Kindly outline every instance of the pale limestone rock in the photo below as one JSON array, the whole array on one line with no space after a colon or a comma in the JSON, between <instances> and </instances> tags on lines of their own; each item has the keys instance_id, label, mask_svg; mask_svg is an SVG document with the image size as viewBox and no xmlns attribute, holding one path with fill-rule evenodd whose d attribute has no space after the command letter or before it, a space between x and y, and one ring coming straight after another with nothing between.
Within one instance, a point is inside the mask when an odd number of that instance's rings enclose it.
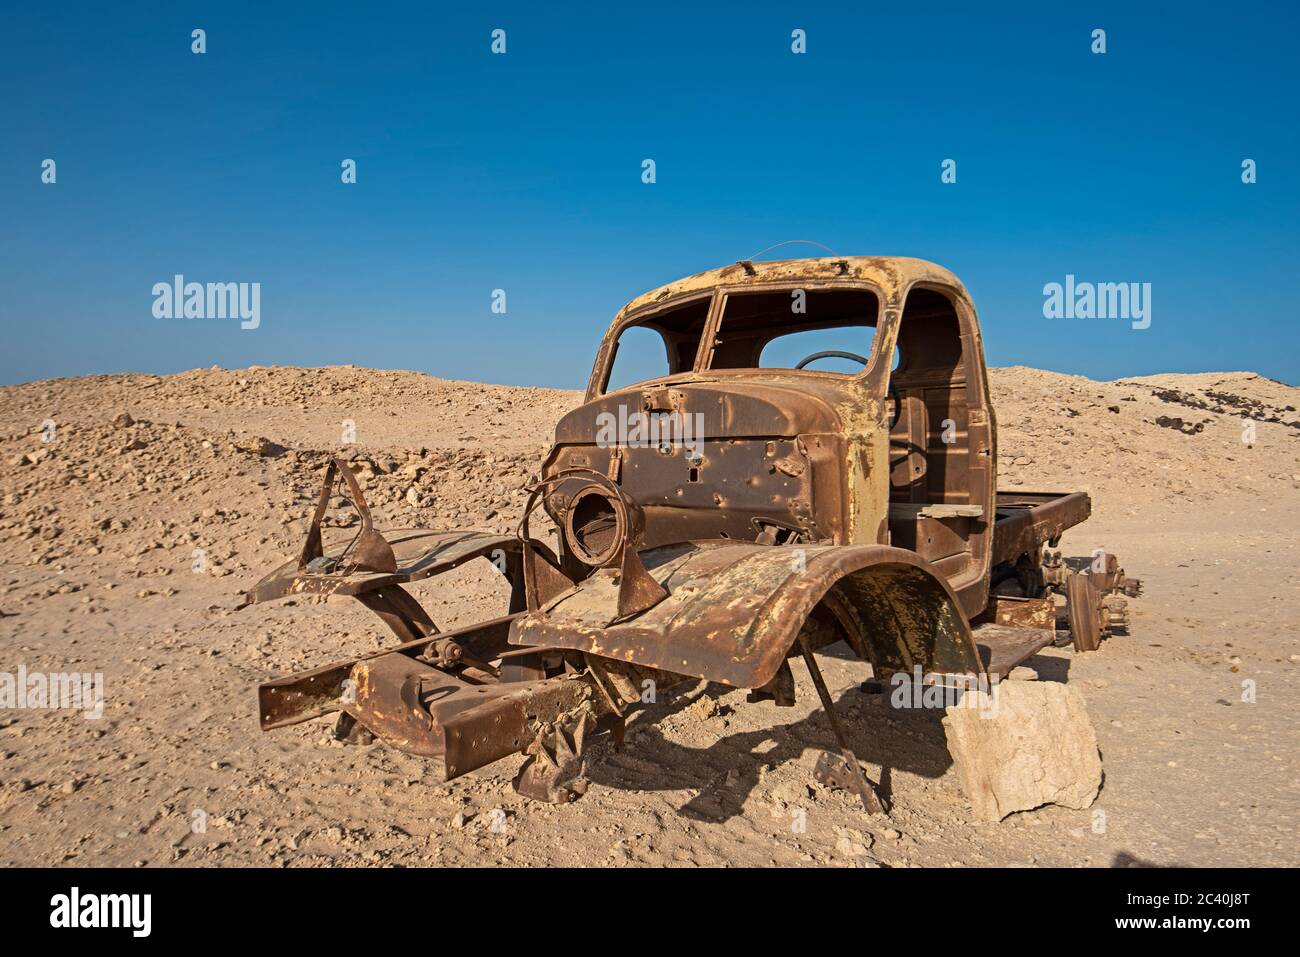
<instances>
[{"instance_id":1,"label":"pale limestone rock","mask_svg":"<svg viewBox=\"0 0 1300 957\"><path fill-rule=\"evenodd\" d=\"M995 822L1014 812L1032 809L1049 803L1077 809L1090 807L1099 790L1103 776L1095 733L1079 690L1056 682L1016 681L998 684L994 701L990 708L956 707L947 709L943 723L955 769L978 818Z\"/></svg>"}]
</instances>

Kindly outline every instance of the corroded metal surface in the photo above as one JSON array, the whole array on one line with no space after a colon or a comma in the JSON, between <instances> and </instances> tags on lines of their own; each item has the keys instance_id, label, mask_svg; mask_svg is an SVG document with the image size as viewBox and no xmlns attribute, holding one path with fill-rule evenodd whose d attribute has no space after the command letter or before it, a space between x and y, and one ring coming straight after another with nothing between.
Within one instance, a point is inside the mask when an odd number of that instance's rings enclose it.
<instances>
[{"instance_id":1,"label":"corroded metal surface","mask_svg":"<svg viewBox=\"0 0 1300 957\"><path fill-rule=\"evenodd\" d=\"M1067 577L1066 586L1070 630L1075 650L1081 652L1096 651L1100 646L1102 635L1102 622L1097 593L1090 581L1087 573L1072 573Z\"/></svg>"},{"instance_id":2,"label":"corroded metal surface","mask_svg":"<svg viewBox=\"0 0 1300 957\"><path fill-rule=\"evenodd\" d=\"M1085 521L1091 514L1091 500L1085 492L1067 493L999 493L997 498L998 520L994 535L993 564L1013 561L1020 555L1036 555L1044 544L1054 545L1064 531Z\"/></svg>"},{"instance_id":3,"label":"corroded metal surface","mask_svg":"<svg viewBox=\"0 0 1300 957\"><path fill-rule=\"evenodd\" d=\"M517 613L410 641L360 658L331 663L308 671L263 682L258 688L260 722L263 730L271 730L342 710L351 686L346 684L355 668L375 659L393 654L441 662L451 657L459 660L484 661L498 658L506 649L510 625L521 615ZM447 656L441 650L450 645L460 648L460 655Z\"/></svg>"},{"instance_id":4,"label":"corroded metal surface","mask_svg":"<svg viewBox=\"0 0 1300 957\"><path fill-rule=\"evenodd\" d=\"M905 257L868 257L855 256L816 258L761 262L741 262L703 272L671 282L634 298L619 311L616 322L642 309L721 287L752 287L774 284L809 286L816 283L842 283L849 281L872 283L889 290L899 290L918 282L929 282L964 290L960 280L946 268L928 261Z\"/></svg>"}]
</instances>

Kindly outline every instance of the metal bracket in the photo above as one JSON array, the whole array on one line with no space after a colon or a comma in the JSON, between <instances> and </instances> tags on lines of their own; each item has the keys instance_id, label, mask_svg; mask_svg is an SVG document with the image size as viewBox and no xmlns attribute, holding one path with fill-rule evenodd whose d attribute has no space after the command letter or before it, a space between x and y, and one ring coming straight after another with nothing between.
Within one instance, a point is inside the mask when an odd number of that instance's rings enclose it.
<instances>
[{"instance_id":1,"label":"metal bracket","mask_svg":"<svg viewBox=\"0 0 1300 957\"><path fill-rule=\"evenodd\" d=\"M884 808L872 785L865 775L852 751L845 748L839 755L825 750L818 759L814 769L814 779L825 785L853 792L857 794L869 814L884 813Z\"/></svg>"},{"instance_id":2,"label":"metal bracket","mask_svg":"<svg viewBox=\"0 0 1300 957\"><path fill-rule=\"evenodd\" d=\"M516 791L535 800L558 804L569 803L585 793L588 783L584 775L585 765L583 754L587 731L595 726L596 721L589 707L584 706L554 721L543 724L525 753L529 755L512 784Z\"/></svg>"},{"instance_id":3,"label":"metal bracket","mask_svg":"<svg viewBox=\"0 0 1300 957\"><path fill-rule=\"evenodd\" d=\"M834 711L833 702L817 665L806 635L801 631L798 639L803 656L840 748L838 756L826 751L820 757L814 770L814 778L824 784L852 791L858 795L868 814L885 813L885 808L874 787L863 772L858 761L848 745L841 725Z\"/></svg>"},{"instance_id":4,"label":"metal bracket","mask_svg":"<svg viewBox=\"0 0 1300 957\"><path fill-rule=\"evenodd\" d=\"M361 528L357 536L337 559L335 569L351 551L356 555L348 566L349 570L358 570L393 573L397 572L397 563L392 547L374 527L371 513L357 480L350 467L340 458L334 457L329 463L319 498L299 560L299 569L320 568L320 564L313 565L323 554L321 525L328 506L336 475L341 475L347 485L354 505L360 515Z\"/></svg>"}]
</instances>

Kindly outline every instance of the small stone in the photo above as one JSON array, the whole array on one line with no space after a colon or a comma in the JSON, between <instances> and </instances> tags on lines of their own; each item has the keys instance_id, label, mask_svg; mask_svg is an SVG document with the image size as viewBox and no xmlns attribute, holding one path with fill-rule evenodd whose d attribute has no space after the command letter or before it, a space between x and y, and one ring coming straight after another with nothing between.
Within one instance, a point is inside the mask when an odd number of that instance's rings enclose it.
<instances>
[{"instance_id":1,"label":"small stone","mask_svg":"<svg viewBox=\"0 0 1300 957\"><path fill-rule=\"evenodd\" d=\"M258 455L264 457L278 457L288 451L285 447L260 436L246 436L238 441L235 446L238 450Z\"/></svg>"},{"instance_id":2,"label":"small stone","mask_svg":"<svg viewBox=\"0 0 1300 957\"><path fill-rule=\"evenodd\" d=\"M720 708L717 700L708 694L704 694L684 710L684 715L693 720L700 721L709 719L720 714Z\"/></svg>"},{"instance_id":3,"label":"small stone","mask_svg":"<svg viewBox=\"0 0 1300 957\"><path fill-rule=\"evenodd\" d=\"M836 852L842 856L847 857L855 857L864 855L868 852L866 846L859 842L853 840L847 835L843 835L838 840L836 844Z\"/></svg>"}]
</instances>

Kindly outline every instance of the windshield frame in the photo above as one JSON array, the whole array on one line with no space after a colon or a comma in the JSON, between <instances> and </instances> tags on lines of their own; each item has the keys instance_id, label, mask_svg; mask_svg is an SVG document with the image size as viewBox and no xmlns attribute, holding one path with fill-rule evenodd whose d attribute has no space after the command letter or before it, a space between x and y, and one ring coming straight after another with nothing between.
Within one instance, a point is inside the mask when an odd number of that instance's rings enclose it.
<instances>
[{"instance_id":1,"label":"windshield frame","mask_svg":"<svg viewBox=\"0 0 1300 957\"><path fill-rule=\"evenodd\" d=\"M613 367L615 347L621 334L631 326L644 325L656 315L707 298L710 302L701 337L701 346L690 369L626 385L614 392L646 385L707 376L761 375L804 376L861 382L876 373L882 364L881 355L892 356L896 338L898 310L891 302L890 292L876 282L858 279L830 279L796 283L788 281L724 284L646 305L615 319L602 339L587 387L585 401L590 401L608 393L607 386ZM768 367L712 369L711 365L726 302L730 296L754 293L792 292L800 289L806 291L839 290L860 290L872 293L877 299L876 331L867 365L858 373L844 373L821 370ZM893 361L884 364L887 370Z\"/></svg>"},{"instance_id":2,"label":"windshield frame","mask_svg":"<svg viewBox=\"0 0 1300 957\"><path fill-rule=\"evenodd\" d=\"M700 371L723 373L735 371L745 371L766 374L816 374L849 380L864 378L875 364L886 310L884 293L876 284L863 281L848 282L832 280L794 284L788 282L770 283L756 283L717 288L718 298L711 313L711 325L706 330L704 355L698 365ZM733 296L768 295L775 293L792 293L797 290L811 292L855 290L869 292L876 298L875 324L866 323L866 327L874 330L867 364L856 373L833 372L828 370L798 369L782 366L766 366L713 368L714 353L721 342L719 337L725 317L727 303ZM777 339L803 331L817 331L835 328L859 328L858 324L838 324L811 320L804 323L793 322L782 331L765 342L760 352Z\"/></svg>"},{"instance_id":3,"label":"windshield frame","mask_svg":"<svg viewBox=\"0 0 1300 957\"><path fill-rule=\"evenodd\" d=\"M621 336L628 328L648 325L656 315L698 302L707 301L708 306L700 340L702 344L709 334L713 312L716 305L715 289L697 291L642 307L624 316L616 318L602 338L587 388L586 400L606 394L608 383L613 371L617 345ZM693 374L698 368L701 349L698 348L689 369L641 381L648 383ZM642 384L636 381L613 391L619 391Z\"/></svg>"}]
</instances>

